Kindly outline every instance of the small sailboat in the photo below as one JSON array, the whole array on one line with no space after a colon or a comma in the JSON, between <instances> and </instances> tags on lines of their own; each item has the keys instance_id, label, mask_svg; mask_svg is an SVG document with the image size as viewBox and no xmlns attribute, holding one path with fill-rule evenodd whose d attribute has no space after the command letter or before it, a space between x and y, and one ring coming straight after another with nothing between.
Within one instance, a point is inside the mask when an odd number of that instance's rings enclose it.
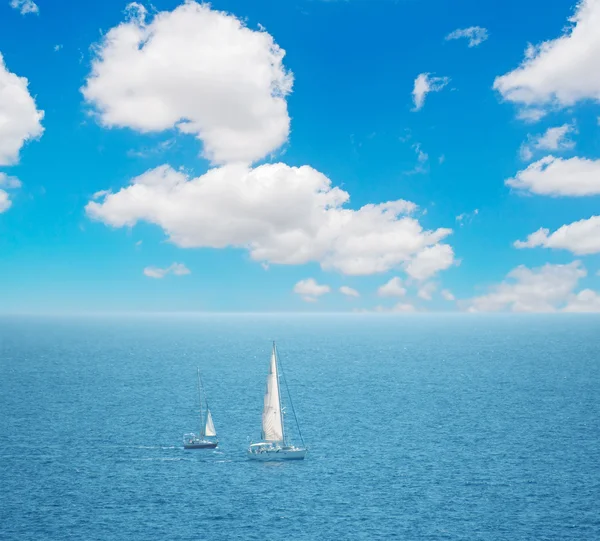
<instances>
[{"instance_id":1,"label":"small sailboat","mask_svg":"<svg viewBox=\"0 0 600 541\"><path fill-rule=\"evenodd\" d=\"M261 442L251 444L248 449L248 458L256 460L269 461L303 460L307 452L302 436L286 382L278 355L275 343L273 343L269 374L268 373L262 418L262 427ZM290 405L296 424L302 446L297 446L290 443L285 430L284 415L282 408L280 388L280 371L289 399Z\"/></svg>"},{"instance_id":2,"label":"small sailboat","mask_svg":"<svg viewBox=\"0 0 600 541\"><path fill-rule=\"evenodd\" d=\"M197 373L198 383L198 389L200 409L200 425L198 434L190 433L184 434L183 443L185 449L213 449L217 447L218 443L216 437L216 433L211 413L209 409L201 378L199 368ZM206 415L204 415L203 405L205 405Z\"/></svg>"}]
</instances>

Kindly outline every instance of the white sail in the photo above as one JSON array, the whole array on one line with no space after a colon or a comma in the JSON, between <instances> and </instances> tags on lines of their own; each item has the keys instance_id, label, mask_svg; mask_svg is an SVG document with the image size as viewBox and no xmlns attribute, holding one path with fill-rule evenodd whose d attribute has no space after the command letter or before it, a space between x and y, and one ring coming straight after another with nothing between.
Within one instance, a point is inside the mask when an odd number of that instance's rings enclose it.
<instances>
[{"instance_id":1,"label":"white sail","mask_svg":"<svg viewBox=\"0 0 600 541\"><path fill-rule=\"evenodd\" d=\"M207 410L207 415L205 428L204 433L205 436L212 437L216 436L216 432L210 410Z\"/></svg>"},{"instance_id":2,"label":"white sail","mask_svg":"<svg viewBox=\"0 0 600 541\"><path fill-rule=\"evenodd\" d=\"M275 348L273 348L270 365L270 371L267 380L266 390L264 400L264 407L262 417L262 437L264 441L271 441L278 442L283 441L283 422L280 403L280 395L278 374Z\"/></svg>"}]
</instances>

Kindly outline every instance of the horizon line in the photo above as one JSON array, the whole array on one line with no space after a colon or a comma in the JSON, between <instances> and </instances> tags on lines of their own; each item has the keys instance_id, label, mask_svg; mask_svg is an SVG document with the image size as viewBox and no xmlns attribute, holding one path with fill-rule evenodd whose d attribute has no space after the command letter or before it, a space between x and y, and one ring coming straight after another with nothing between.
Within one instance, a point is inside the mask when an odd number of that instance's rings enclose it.
<instances>
[{"instance_id":1,"label":"horizon line","mask_svg":"<svg viewBox=\"0 0 600 541\"><path fill-rule=\"evenodd\" d=\"M511 312L507 311L489 312L447 311L425 311L405 312L357 310L353 311L314 311L310 312L300 311L262 311L258 312L248 311L190 311L183 310L179 311L68 311L56 312L12 311L0 312L0 317L22 317L26 316L43 317L58 317L81 316L89 317L100 316L146 316L150 317L165 316L279 316L382 316L390 317L431 316L458 316L462 315L469 316L494 315L510 316L529 315L568 315L577 314L598 315L600 312L563 312L559 311L549 312Z\"/></svg>"}]
</instances>

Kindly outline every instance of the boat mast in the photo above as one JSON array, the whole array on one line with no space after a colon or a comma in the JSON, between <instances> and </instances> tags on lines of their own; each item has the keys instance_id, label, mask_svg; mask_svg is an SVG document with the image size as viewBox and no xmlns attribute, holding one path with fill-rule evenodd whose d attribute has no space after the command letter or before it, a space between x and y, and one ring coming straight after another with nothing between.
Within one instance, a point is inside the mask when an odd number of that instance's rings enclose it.
<instances>
[{"instance_id":1,"label":"boat mast","mask_svg":"<svg viewBox=\"0 0 600 541\"><path fill-rule=\"evenodd\" d=\"M279 370L277 366L278 358L277 350L276 348L275 341L273 341L273 354L275 357L275 364L277 371L278 398L279 400L279 413L281 421L282 431L283 443L286 447L286 437L284 423L284 417L282 407L280 387L279 380Z\"/></svg>"},{"instance_id":2,"label":"boat mast","mask_svg":"<svg viewBox=\"0 0 600 541\"><path fill-rule=\"evenodd\" d=\"M281 374L286 390L292 411L296 424L298 432L302 445L305 446L304 440L301 432L299 423L298 421L289 389L285 376L284 369L277 354L277 360L279 360L279 365L281 370Z\"/></svg>"},{"instance_id":3,"label":"boat mast","mask_svg":"<svg viewBox=\"0 0 600 541\"><path fill-rule=\"evenodd\" d=\"M206 423L207 421L208 423L208 416L210 412L206 393L204 389L203 383L200 373L199 376L200 386L202 390L202 395L204 399L204 402L206 406L206 421L205 423L203 417L203 421L202 436L205 437L206 427Z\"/></svg>"},{"instance_id":4,"label":"boat mast","mask_svg":"<svg viewBox=\"0 0 600 541\"><path fill-rule=\"evenodd\" d=\"M202 387L199 368L197 368L198 391L199 396L200 416L200 430L199 435L200 437L204 437L204 419L202 407Z\"/></svg>"}]
</instances>

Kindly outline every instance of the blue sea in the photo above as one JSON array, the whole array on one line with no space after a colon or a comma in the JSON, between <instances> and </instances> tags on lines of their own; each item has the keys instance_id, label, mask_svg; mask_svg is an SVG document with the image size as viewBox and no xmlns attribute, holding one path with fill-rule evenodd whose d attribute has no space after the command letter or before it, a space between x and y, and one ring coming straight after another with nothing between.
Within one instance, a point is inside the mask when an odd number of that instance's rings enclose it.
<instances>
[{"instance_id":1,"label":"blue sea","mask_svg":"<svg viewBox=\"0 0 600 541\"><path fill-rule=\"evenodd\" d=\"M0 317L0 538L4 540L336 540L600 540L600 317L569 315L526 316L244 315L158 315L154 316ZM276 340L309 454L304 462L262 463L246 460L248 441L259 439L264 387L272 339ZM197 427L196 366L200 366L220 442L217 451L183 451L181 435Z\"/></svg>"}]
</instances>

